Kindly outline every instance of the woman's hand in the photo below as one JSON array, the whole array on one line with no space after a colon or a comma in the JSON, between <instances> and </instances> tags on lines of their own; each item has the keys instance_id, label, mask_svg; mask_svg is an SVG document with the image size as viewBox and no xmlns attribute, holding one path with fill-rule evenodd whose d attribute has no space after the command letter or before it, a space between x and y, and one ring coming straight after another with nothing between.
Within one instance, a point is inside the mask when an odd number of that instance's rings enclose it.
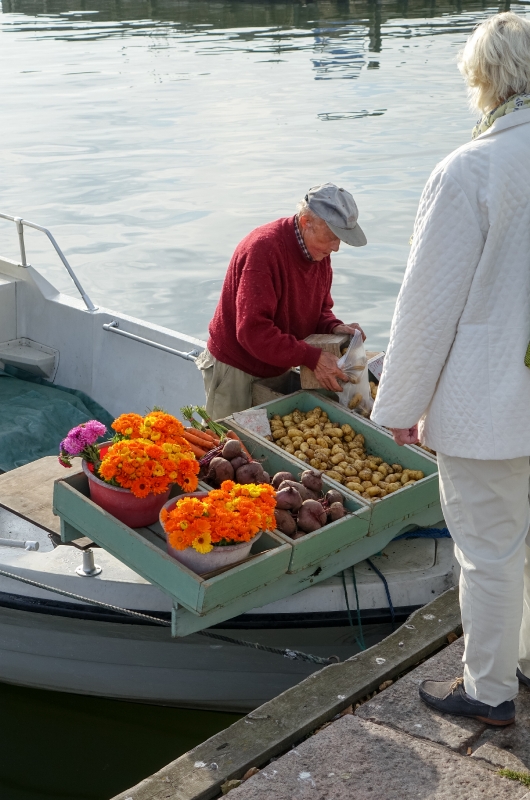
<instances>
[{"instance_id":1,"label":"woman's hand","mask_svg":"<svg viewBox=\"0 0 530 800\"><path fill-rule=\"evenodd\" d=\"M354 335L355 331L358 330L361 332L363 340L364 341L366 340L366 336L364 332L358 323L353 323L349 324L341 324L337 326L333 329L333 334L339 334L341 333L350 335Z\"/></svg>"},{"instance_id":2,"label":"woman's hand","mask_svg":"<svg viewBox=\"0 0 530 800\"><path fill-rule=\"evenodd\" d=\"M417 424L412 427L404 429L390 429L393 435L395 441L398 445L402 446L406 444L419 444L418 431L418 426Z\"/></svg>"}]
</instances>

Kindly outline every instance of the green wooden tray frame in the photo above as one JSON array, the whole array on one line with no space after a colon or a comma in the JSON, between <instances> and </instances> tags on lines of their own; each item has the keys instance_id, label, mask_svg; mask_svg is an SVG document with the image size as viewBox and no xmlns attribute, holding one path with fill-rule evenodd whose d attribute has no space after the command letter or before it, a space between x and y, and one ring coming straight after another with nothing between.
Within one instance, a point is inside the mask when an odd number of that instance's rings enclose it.
<instances>
[{"instance_id":1,"label":"green wooden tray frame","mask_svg":"<svg viewBox=\"0 0 530 800\"><path fill-rule=\"evenodd\" d=\"M355 542L368 534L371 511L370 507L350 492L341 492L345 500L345 506L348 512L347 516L311 533L306 534L302 539L294 540L279 531L275 531L284 541L292 545L292 553L288 572L293 573L315 565L323 565L326 559L341 552L344 560L343 567L351 566L355 562L356 554ZM301 462L276 446L272 447L270 442L260 437L252 435L245 429L238 427L237 432L252 456L262 463L263 467L271 476L280 471L289 471L297 478L305 467L301 467ZM332 488L336 488L336 483L324 477L324 492ZM231 418L230 425L235 428Z\"/></svg>"},{"instance_id":2,"label":"green wooden tray frame","mask_svg":"<svg viewBox=\"0 0 530 800\"><path fill-rule=\"evenodd\" d=\"M66 542L79 538L80 534L90 538L147 580L157 585L176 602L195 614L205 614L213 609L230 603L249 593L255 592L261 587L276 580L287 571L291 555L291 546L274 532L263 533L252 549L251 554L257 556L212 577L200 577L166 553L165 541L157 530L157 526L135 529L130 528L90 500L87 477L82 473L56 480L54 487L53 511L61 517L61 539Z\"/></svg>"},{"instance_id":3,"label":"green wooden tray frame","mask_svg":"<svg viewBox=\"0 0 530 800\"><path fill-rule=\"evenodd\" d=\"M355 431L364 435L367 450L383 458L389 463L400 463L409 469L422 470L426 478L372 503L351 492L344 486L328 478L328 482L345 495L355 498L357 502L366 504L371 509L368 535L373 536L383 530L392 531L392 537L415 527L425 527L444 520L440 503L437 463L430 455L424 454L420 448L397 445L389 433L319 393L302 390L258 406L266 410L270 419L275 414L285 415L297 408L305 412L319 406L326 411L332 420L341 424L350 424ZM246 435L265 443L268 449L287 455L278 445L244 431ZM240 435L244 430L229 417L230 424ZM288 456L301 468L307 468L306 463L292 456Z\"/></svg>"}]
</instances>

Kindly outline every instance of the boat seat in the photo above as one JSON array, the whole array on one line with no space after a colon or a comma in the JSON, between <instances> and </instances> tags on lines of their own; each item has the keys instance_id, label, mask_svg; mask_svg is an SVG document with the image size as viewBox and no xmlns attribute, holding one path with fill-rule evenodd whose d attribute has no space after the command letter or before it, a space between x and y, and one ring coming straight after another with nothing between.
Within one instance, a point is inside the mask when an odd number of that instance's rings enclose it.
<instances>
[{"instance_id":1,"label":"boat seat","mask_svg":"<svg viewBox=\"0 0 530 800\"><path fill-rule=\"evenodd\" d=\"M55 377L59 359L59 352L52 348L26 338L18 338L0 343L0 366L9 365L23 370L28 373L51 380Z\"/></svg>"}]
</instances>

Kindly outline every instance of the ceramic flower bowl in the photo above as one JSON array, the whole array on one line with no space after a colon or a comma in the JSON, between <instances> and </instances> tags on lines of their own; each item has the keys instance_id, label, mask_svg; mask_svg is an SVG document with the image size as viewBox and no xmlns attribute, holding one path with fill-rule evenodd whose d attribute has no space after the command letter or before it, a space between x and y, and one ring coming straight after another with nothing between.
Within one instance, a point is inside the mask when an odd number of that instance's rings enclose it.
<instances>
[{"instance_id":1,"label":"ceramic flower bowl","mask_svg":"<svg viewBox=\"0 0 530 800\"><path fill-rule=\"evenodd\" d=\"M200 553L192 547L181 550L174 549L169 542L166 533L167 553L198 575L205 574L242 561L248 556L254 543L260 538L262 532L258 532L250 541L237 543L233 545L215 546L209 553ZM206 497L208 493L204 492L187 493L174 498L166 502L163 506L168 512L172 510L178 501L184 497ZM163 520L159 519L163 528Z\"/></svg>"},{"instance_id":2,"label":"ceramic flower bowl","mask_svg":"<svg viewBox=\"0 0 530 800\"><path fill-rule=\"evenodd\" d=\"M168 500L171 487L163 493L155 495L151 493L143 498L136 497L129 489L113 486L97 478L89 468L87 462L83 460L82 465L83 470L89 481L90 496L91 500L125 524L132 528L146 527L156 522L162 507Z\"/></svg>"}]
</instances>

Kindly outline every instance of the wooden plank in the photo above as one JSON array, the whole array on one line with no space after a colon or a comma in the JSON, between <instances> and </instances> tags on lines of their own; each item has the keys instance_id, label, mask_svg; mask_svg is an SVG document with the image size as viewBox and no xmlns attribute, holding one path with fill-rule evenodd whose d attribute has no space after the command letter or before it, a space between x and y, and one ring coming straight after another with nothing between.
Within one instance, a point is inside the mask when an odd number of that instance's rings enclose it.
<instances>
[{"instance_id":1,"label":"wooden plank","mask_svg":"<svg viewBox=\"0 0 530 800\"><path fill-rule=\"evenodd\" d=\"M53 512L53 491L55 479L64 477L67 473L71 475L80 471L80 459L74 459L74 467L71 471L63 467L55 456L48 456L0 475L0 505L16 514L46 530L60 535L60 522Z\"/></svg>"}]
</instances>

